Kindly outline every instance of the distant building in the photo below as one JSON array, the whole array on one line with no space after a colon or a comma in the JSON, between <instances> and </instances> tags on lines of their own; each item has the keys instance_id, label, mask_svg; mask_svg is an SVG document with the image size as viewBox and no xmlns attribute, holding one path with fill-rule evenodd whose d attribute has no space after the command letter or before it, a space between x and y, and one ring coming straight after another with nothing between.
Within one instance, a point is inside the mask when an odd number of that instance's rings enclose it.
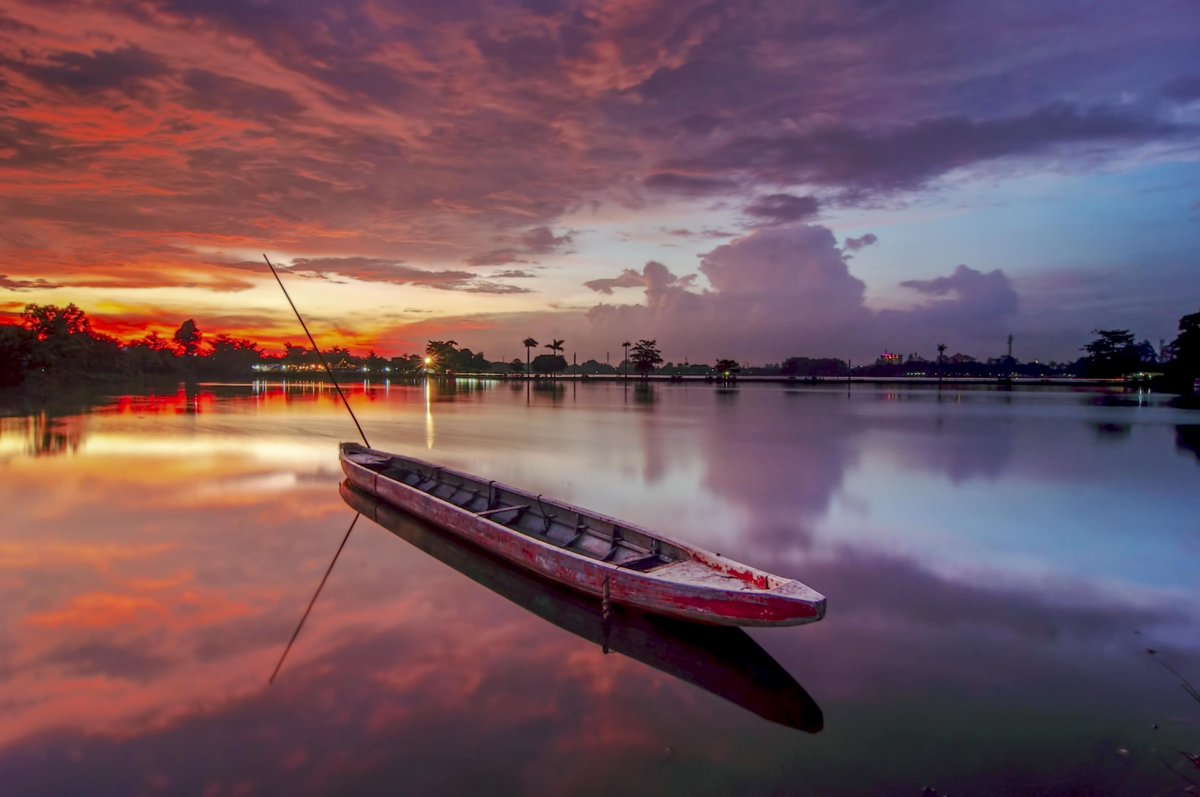
<instances>
[{"instance_id":1,"label":"distant building","mask_svg":"<svg viewBox=\"0 0 1200 797\"><path fill-rule=\"evenodd\" d=\"M957 365L973 363L977 362L976 358L962 353L957 353L948 358L948 362L952 364L959 364Z\"/></svg>"},{"instance_id":2,"label":"distant building","mask_svg":"<svg viewBox=\"0 0 1200 797\"><path fill-rule=\"evenodd\" d=\"M876 364L892 365L903 363L903 355L884 351L879 357L876 362Z\"/></svg>"}]
</instances>

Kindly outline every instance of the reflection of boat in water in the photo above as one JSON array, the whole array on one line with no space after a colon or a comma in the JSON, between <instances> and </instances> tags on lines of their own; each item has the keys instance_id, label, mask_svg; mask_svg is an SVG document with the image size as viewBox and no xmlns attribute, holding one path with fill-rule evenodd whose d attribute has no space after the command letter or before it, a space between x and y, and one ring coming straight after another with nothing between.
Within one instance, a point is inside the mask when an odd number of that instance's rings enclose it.
<instances>
[{"instance_id":1,"label":"reflection of boat in water","mask_svg":"<svg viewBox=\"0 0 1200 797\"><path fill-rule=\"evenodd\" d=\"M341 443L340 458L346 477L357 487L459 535L473 543L557 583L640 610L719 625L780 626L814 622L824 617L826 598L800 582L771 574L686 543L597 513L444 467L350 443Z\"/></svg>"},{"instance_id":2,"label":"reflection of boat in water","mask_svg":"<svg viewBox=\"0 0 1200 797\"><path fill-rule=\"evenodd\" d=\"M821 709L792 676L741 629L698 624L602 604L602 600L554 584L344 482L340 493L348 505L411 544L506 599L573 634L648 665L726 699L768 720L812 733L820 732L824 724Z\"/></svg>"}]
</instances>

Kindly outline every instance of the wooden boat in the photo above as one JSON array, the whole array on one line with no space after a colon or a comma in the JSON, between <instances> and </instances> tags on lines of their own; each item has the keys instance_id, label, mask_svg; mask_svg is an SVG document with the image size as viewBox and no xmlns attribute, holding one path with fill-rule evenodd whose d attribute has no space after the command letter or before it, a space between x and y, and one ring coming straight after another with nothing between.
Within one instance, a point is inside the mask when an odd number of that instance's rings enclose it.
<instances>
[{"instance_id":1,"label":"wooden boat","mask_svg":"<svg viewBox=\"0 0 1200 797\"><path fill-rule=\"evenodd\" d=\"M345 482L339 487L343 500L353 509L415 547L523 609L605 650L626 656L729 701L768 720L812 734L823 728L823 715L819 706L786 669L741 629L698 624L612 606L606 613L599 601L579 591L564 588L470 543Z\"/></svg>"},{"instance_id":2,"label":"wooden boat","mask_svg":"<svg viewBox=\"0 0 1200 797\"><path fill-rule=\"evenodd\" d=\"M660 534L561 502L445 467L351 443L341 443L340 458L348 481L370 494L459 535L478 546L550 580L610 602L659 614L716 625L785 626L817 621L825 615L825 597L798 581L776 576Z\"/></svg>"}]
</instances>

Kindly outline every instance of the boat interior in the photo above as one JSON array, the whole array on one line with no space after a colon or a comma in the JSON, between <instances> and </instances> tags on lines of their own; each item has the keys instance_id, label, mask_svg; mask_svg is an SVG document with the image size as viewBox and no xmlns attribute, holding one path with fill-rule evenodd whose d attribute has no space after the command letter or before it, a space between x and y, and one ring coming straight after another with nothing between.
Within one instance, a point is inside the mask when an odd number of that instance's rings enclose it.
<instances>
[{"instance_id":1,"label":"boat interior","mask_svg":"<svg viewBox=\"0 0 1200 797\"><path fill-rule=\"evenodd\" d=\"M355 461L382 475L523 534L588 557L640 572L652 572L670 565L691 564L690 553L638 530L624 527L618 523L491 482L483 481L449 469L418 464L399 457L380 457L350 454Z\"/></svg>"}]
</instances>

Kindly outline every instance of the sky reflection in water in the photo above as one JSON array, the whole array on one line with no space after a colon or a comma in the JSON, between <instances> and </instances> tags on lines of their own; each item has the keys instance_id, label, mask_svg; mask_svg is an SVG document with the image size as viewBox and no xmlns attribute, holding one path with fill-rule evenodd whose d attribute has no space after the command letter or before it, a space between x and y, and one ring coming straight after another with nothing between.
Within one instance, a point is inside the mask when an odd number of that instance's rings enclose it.
<instances>
[{"instance_id":1,"label":"sky reflection in water","mask_svg":"<svg viewBox=\"0 0 1200 797\"><path fill-rule=\"evenodd\" d=\"M122 398L90 407L27 408L0 419L0 497L6 506L0 541L0 768L8 793L371 792L533 794L670 793L915 794L927 783L953 793L1005 794L1021 787L1147 793L1173 778L1157 757L1200 742L1200 710L1154 660L1160 656L1200 681L1200 538L1195 527L1196 416L1158 402L1062 392L816 390L748 385L723 392L700 386L553 385L526 393L523 384L374 387L351 398L373 443L530 488L674 534L810 584L829 596L829 617L814 626L750 634L820 704L825 728L815 737L771 723L684 681L544 621L374 525L360 520L274 687L267 677L353 515L339 496L335 443L355 433L332 391L309 387L205 387L171 396Z\"/></svg>"}]
</instances>

